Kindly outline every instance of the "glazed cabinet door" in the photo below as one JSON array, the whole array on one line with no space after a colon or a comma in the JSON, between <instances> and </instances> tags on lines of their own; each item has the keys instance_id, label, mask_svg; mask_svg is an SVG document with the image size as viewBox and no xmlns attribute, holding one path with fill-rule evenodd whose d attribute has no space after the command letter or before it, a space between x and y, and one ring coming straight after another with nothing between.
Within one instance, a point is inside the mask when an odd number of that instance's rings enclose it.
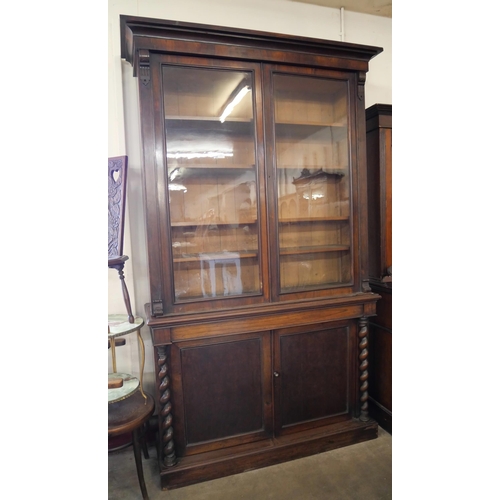
<instances>
[{"instance_id":1,"label":"glazed cabinet door","mask_svg":"<svg viewBox=\"0 0 500 500\"><path fill-rule=\"evenodd\" d=\"M273 287L275 297L280 299L298 297L344 293L352 287L354 279L354 227L352 174L356 158L352 150L352 137L355 132L355 105L352 101L353 76L338 72L295 70L285 67L275 66L266 73L269 91L266 97L271 112L268 118L268 167L273 172L270 191L274 196L271 204L276 238L272 240L272 252L279 260Z\"/></svg>"},{"instance_id":2,"label":"glazed cabinet door","mask_svg":"<svg viewBox=\"0 0 500 500\"><path fill-rule=\"evenodd\" d=\"M252 442L268 437L272 434L272 401L270 360L271 356L271 344L269 331L260 333L182 342L172 345L171 352L172 374L172 401L174 413L176 448L178 456L189 455Z\"/></svg>"},{"instance_id":3,"label":"glazed cabinet door","mask_svg":"<svg viewBox=\"0 0 500 500\"><path fill-rule=\"evenodd\" d=\"M353 408L355 380L355 355L356 329L353 322L337 322L309 326L276 330L274 338L274 360L273 373L275 400L275 434L281 435L308 429L349 419Z\"/></svg>"},{"instance_id":4,"label":"glazed cabinet door","mask_svg":"<svg viewBox=\"0 0 500 500\"><path fill-rule=\"evenodd\" d=\"M266 232L265 211L265 190L259 187L263 176L262 119L260 89L260 66L255 64L171 56L157 56L155 67L161 87L152 95L159 95L160 121L156 124L157 142L162 141L162 167L158 180L159 199L164 201L158 207L159 223L163 236L163 252L153 251L153 258L161 254L162 285L169 312L185 312L229 306L228 299L232 305L242 305L265 301L266 291L266 256L263 252L263 236Z\"/></svg>"}]
</instances>

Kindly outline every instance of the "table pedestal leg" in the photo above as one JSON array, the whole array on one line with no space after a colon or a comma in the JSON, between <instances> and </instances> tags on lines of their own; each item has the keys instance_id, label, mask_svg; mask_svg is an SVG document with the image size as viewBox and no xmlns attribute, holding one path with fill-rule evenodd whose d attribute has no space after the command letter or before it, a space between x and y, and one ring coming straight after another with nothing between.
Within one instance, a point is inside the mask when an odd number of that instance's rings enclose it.
<instances>
[{"instance_id":1,"label":"table pedestal leg","mask_svg":"<svg viewBox=\"0 0 500 500\"><path fill-rule=\"evenodd\" d=\"M143 340L141 335L140 328L137 332L137 335L140 347L141 353L140 377L140 390L143 397L147 400L147 397L143 391L143 375L145 360L145 348Z\"/></svg>"},{"instance_id":2,"label":"table pedestal leg","mask_svg":"<svg viewBox=\"0 0 500 500\"><path fill-rule=\"evenodd\" d=\"M144 500L149 500L149 499L144 479L142 463L141 447L139 438L140 428L133 429L133 444L134 456L136 464L137 471L140 487L142 494Z\"/></svg>"},{"instance_id":3,"label":"table pedestal leg","mask_svg":"<svg viewBox=\"0 0 500 500\"><path fill-rule=\"evenodd\" d=\"M111 338L110 341L110 345L111 347L112 357L113 373L117 373L116 365L116 361L115 338Z\"/></svg>"}]
</instances>

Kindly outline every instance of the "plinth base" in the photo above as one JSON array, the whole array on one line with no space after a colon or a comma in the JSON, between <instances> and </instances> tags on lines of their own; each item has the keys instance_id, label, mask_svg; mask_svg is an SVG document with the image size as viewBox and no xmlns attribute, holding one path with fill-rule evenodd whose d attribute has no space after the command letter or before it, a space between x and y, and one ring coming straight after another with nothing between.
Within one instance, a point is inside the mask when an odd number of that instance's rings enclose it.
<instances>
[{"instance_id":1,"label":"plinth base","mask_svg":"<svg viewBox=\"0 0 500 500\"><path fill-rule=\"evenodd\" d=\"M248 444L186 457L179 457L177 465L167 468L162 468L160 472L162 490L172 489L243 472L292 460L377 438L378 424L373 420L363 422L354 419L345 422L281 437L268 439Z\"/></svg>"}]
</instances>

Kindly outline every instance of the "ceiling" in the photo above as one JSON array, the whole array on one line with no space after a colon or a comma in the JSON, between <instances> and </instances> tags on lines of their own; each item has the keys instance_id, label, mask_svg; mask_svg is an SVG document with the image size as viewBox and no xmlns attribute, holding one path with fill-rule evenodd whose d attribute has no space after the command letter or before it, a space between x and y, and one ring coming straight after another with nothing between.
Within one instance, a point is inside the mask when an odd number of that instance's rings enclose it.
<instances>
[{"instance_id":1,"label":"ceiling","mask_svg":"<svg viewBox=\"0 0 500 500\"><path fill-rule=\"evenodd\" d=\"M291 0L291 1L311 4L335 8L339 8L344 7L345 10L374 15L392 18L392 0Z\"/></svg>"}]
</instances>

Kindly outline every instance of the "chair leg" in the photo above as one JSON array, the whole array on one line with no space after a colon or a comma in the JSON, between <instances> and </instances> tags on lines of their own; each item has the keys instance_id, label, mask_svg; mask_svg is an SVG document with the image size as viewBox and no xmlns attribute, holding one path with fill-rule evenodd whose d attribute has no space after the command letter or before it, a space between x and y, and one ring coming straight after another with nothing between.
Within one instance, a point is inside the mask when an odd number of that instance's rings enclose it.
<instances>
[{"instance_id":1,"label":"chair leg","mask_svg":"<svg viewBox=\"0 0 500 500\"><path fill-rule=\"evenodd\" d=\"M136 464L137 471L140 487L142 494L144 500L149 500L149 499L144 479L142 463L141 447L140 442L140 429L134 429L133 434L133 442L134 456Z\"/></svg>"},{"instance_id":2,"label":"chair leg","mask_svg":"<svg viewBox=\"0 0 500 500\"><path fill-rule=\"evenodd\" d=\"M144 425L142 437L142 443L144 458L149 460L149 456L147 444L147 438L149 426L147 422Z\"/></svg>"}]
</instances>

